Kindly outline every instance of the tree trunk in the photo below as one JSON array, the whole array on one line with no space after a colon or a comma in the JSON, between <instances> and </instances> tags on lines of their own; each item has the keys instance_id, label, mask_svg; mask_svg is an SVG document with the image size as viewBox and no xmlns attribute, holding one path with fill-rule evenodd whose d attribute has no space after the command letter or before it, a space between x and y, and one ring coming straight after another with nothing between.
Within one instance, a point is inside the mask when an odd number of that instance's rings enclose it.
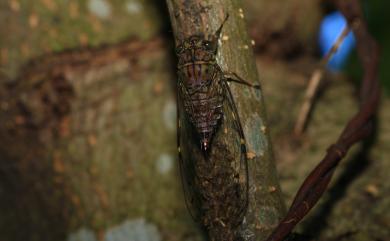
<instances>
[{"instance_id":1,"label":"tree trunk","mask_svg":"<svg viewBox=\"0 0 390 241\"><path fill-rule=\"evenodd\" d=\"M247 86L231 83L230 86L238 112L244 132L248 151L249 181L249 203L245 216L238 231L239 235L245 240L264 240L276 225L283 214L284 208L280 193L268 130L261 90L255 91ZM167 0L172 24L177 43L195 34L210 39L220 26L226 16L230 16L227 22L223 25L218 54L218 63L222 68L222 72L232 72L251 83L258 83L258 75L252 49L252 45L247 33L244 18L245 14L242 8L241 1L199 1ZM217 179L218 175L208 174L218 168L226 170L219 172L226 173L231 164L209 164L210 162L219 163L224 162L221 160L235 162L229 159L229 155L234 155L233 159L239 159L239 156L235 156L237 145L231 138L229 134L224 135L223 132L227 133L228 125L226 120L219 129L212 145L218 148L211 155L211 160L204 160L199 152L199 143L189 144L192 138L184 138L188 154L183 153L183 158L192 159L186 161L195 163L195 169L199 167L198 176L206 176L205 180ZM233 240L232 234L222 235L222 233L229 233L230 226L221 221L222 225L214 224L206 224L211 240ZM211 216L204 214L203 224L213 222L206 220L223 220L222 214ZM209 196L223 196L228 199L233 199L217 193L225 188L221 186L207 192ZM222 210L230 210L235 207L234 203ZM218 200L215 209L220 207L223 200ZM240 174L245 176L245 170L240 170ZM191 133L190 127L187 126L186 132ZM245 203L238 200L241 205ZM214 205L209 203L201 205ZM199 182L203 182L201 177ZM228 217L223 217L228 221ZM211 208L208 212L212 212Z\"/></svg>"},{"instance_id":2,"label":"tree trunk","mask_svg":"<svg viewBox=\"0 0 390 241\"><path fill-rule=\"evenodd\" d=\"M170 48L162 38L156 36L164 21L159 4L145 1L120 2L110 3L106 1L33 1L1 1L0 6L0 16L7 16L7 20L0 23L1 70L2 74L0 92L0 239L5 241L64 240L119 240L124 235L130 239L147 240L184 240L189 236L193 240L199 240L199 235L186 211L176 167L175 136L176 109L173 95ZM130 40L122 41L126 36L132 36ZM111 44L105 47L95 47L103 44Z\"/></svg>"}]
</instances>

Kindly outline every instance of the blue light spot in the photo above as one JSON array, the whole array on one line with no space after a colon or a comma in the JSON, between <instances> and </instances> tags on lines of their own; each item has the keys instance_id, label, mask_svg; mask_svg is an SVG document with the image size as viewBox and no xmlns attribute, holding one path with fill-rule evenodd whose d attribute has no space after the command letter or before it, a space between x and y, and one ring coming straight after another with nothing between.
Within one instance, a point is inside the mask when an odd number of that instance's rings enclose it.
<instances>
[{"instance_id":1,"label":"blue light spot","mask_svg":"<svg viewBox=\"0 0 390 241\"><path fill-rule=\"evenodd\" d=\"M319 45L322 56L323 56L329 51L340 35L347 24L345 19L343 15L339 12L334 12L325 16L321 24L319 33L318 40ZM334 71L338 71L342 69L347 60L349 55L355 46L355 37L351 31L344 39L337 51L333 56L328 63L328 69Z\"/></svg>"}]
</instances>

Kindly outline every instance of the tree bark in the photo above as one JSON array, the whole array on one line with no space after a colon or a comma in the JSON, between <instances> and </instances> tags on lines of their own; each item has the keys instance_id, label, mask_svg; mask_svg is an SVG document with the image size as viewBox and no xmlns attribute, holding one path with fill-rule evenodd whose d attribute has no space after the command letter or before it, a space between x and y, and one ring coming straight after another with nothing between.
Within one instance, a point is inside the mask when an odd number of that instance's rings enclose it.
<instances>
[{"instance_id":1,"label":"tree bark","mask_svg":"<svg viewBox=\"0 0 390 241\"><path fill-rule=\"evenodd\" d=\"M241 237L245 240L264 240L276 225L284 212L284 208L279 186L269 138L262 92L261 90L255 91L247 87L231 83L230 85L242 124L246 139L248 151L249 179L249 205L244 220L239 228ZM202 35L209 39L221 25L228 13L230 17L223 27L217 60L224 72L232 72L252 83L258 83L258 75L252 51L252 45L247 33L244 19L245 15L240 1L199 1L167 0L175 37L177 43L193 35ZM224 131L225 123L216 135L213 145L219 147L212 159L222 158L234 150L236 144L229 139L229 135L217 134ZM186 143L187 152L192 154L183 155L195 162L202 163L198 150L200 146ZM219 240L217 232L209 229L209 234L213 240ZM192 132L188 128L187 133Z\"/></svg>"},{"instance_id":2,"label":"tree bark","mask_svg":"<svg viewBox=\"0 0 390 241\"><path fill-rule=\"evenodd\" d=\"M189 235L193 241L200 237L186 212L175 164L175 105L171 83L172 70L170 48L162 38L157 36L163 22L159 4L148 1L131 1L128 5L123 1L0 1L0 16L7 16L7 20L0 23L1 84L0 89L0 239L5 241L80 240L87 241L112 240L124 234L128 239L154 240L183 240ZM89 5L104 2L104 6Z\"/></svg>"}]
</instances>

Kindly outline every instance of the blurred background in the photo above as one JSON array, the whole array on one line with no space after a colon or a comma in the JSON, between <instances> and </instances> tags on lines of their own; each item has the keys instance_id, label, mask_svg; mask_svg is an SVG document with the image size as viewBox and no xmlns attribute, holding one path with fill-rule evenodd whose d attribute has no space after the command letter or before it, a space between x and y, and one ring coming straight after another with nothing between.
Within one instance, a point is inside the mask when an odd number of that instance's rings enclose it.
<instances>
[{"instance_id":1,"label":"blurred background","mask_svg":"<svg viewBox=\"0 0 390 241\"><path fill-rule=\"evenodd\" d=\"M114 241L203 240L198 229L191 219L185 207L176 163L176 123L174 43L165 1L152 0L0 0L0 241ZM244 13L252 39L268 114L268 118L278 170L286 205L290 203L300 184L308 173L323 156L327 147L334 142L348 120L358 109L358 91L362 70L351 42L345 54L325 75L305 132L298 137L292 133L309 79L320 62L326 44L333 37L321 38L321 30L325 19L335 13L333 7L320 0L290 0L256 1L244 0ZM388 30L390 2L386 1L361 1L371 32L380 44L382 52L380 74L383 89L375 136L369 141L372 148L363 150L356 146L341 165L328 191L313 211L299 226L297 231L310 235L318 240L390 240L389 162L385 162L390 154L390 69L386 62L390 55L390 34ZM328 28L335 29L331 20Z\"/></svg>"}]
</instances>

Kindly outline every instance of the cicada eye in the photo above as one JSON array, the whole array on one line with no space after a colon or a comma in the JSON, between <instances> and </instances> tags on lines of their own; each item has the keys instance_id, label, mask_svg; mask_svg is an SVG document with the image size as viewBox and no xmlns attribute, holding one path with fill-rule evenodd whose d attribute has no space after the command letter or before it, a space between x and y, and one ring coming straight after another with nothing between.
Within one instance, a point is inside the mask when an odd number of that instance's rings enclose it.
<instances>
[{"instance_id":1,"label":"cicada eye","mask_svg":"<svg viewBox=\"0 0 390 241\"><path fill-rule=\"evenodd\" d=\"M213 50L214 47L212 43L213 42L207 41L204 43L204 45L206 49L207 50L211 50L209 51Z\"/></svg>"}]
</instances>

